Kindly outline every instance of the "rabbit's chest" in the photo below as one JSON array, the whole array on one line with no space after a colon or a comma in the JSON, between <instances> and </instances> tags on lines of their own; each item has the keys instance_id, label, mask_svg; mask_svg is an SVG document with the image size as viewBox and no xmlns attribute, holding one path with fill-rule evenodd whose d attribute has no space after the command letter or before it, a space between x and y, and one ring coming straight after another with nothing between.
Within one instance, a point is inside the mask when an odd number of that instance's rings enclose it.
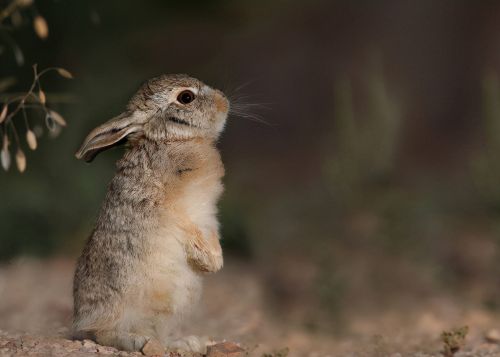
<instances>
[{"instance_id":1,"label":"rabbit's chest","mask_svg":"<svg viewBox=\"0 0 500 357\"><path fill-rule=\"evenodd\" d=\"M223 190L221 179L223 175L223 168L221 164L198 169L196 169L185 183L181 194L175 204L179 211L183 212L189 220L201 230L217 230L218 226L216 217L217 211L217 202Z\"/></svg>"}]
</instances>

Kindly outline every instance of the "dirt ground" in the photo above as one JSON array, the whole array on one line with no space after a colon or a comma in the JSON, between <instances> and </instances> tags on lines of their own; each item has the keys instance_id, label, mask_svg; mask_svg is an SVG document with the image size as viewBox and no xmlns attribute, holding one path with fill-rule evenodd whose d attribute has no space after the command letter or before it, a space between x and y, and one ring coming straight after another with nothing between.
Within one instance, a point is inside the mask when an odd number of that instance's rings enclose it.
<instances>
[{"instance_id":1,"label":"dirt ground","mask_svg":"<svg viewBox=\"0 0 500 357\"><path fill-rule=\"evenodd\" d=\"M221 273L206 278L204 296L192 319L183 328L186 333L210 337L215 341L233 341L239 343L252 356L287 356L420 356L500 356L500 319L495 315L475 306L462 306L449 297L439 297L408 309L385 306L371 313L351 314L344 329L337 333L313 330L276 316L265 297L266 286L255 271L254 267L230 260ZM99 355L126 356L139 355L97 345L91 341L71 341L66 338L72 309L71 288L74 261L70 259L55 259L48 261L21 259L0 268L0 356L94 356ZM441 333L462 326L469 326L464 340L452 334L448 338L450 350L446 352Z\"/></svg>"}]
</instances>

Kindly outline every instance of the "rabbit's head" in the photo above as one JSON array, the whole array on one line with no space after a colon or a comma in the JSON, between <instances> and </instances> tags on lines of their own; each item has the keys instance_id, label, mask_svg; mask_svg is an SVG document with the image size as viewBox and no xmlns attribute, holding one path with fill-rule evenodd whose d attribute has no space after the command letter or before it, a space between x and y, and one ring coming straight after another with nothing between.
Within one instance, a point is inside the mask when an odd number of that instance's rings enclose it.
<instances>
[{"instance_id":1,"label":"rabbit's head","mask_svg":"<svg viewBox=\"0 0 500 357\"><path fill-rule=\"evenodd\" d=\"M184 140L198 137L216 139L223 129L229 109L229 102L222 92L206 85L197 79L184 75L175 74L156 77L146 82L129 101L125 112L91 131L76 154L77 159L83 158L88 162L92 161L98 153L126 141L143 137L153 141Z\"/></svg>"}]
</instances>

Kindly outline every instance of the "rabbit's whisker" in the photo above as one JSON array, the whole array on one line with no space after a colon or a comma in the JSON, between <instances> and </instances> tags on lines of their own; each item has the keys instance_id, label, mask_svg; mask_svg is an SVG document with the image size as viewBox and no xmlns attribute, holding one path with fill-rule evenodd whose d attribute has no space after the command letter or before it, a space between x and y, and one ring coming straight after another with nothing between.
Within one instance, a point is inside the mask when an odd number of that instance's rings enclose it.
<instances>
[{"instance_id":1,"label":"rabbit's whisker","mask_svg":"<svg viewBox=\"0 0 500 357\"><path fill-rule=\"evenodd\" d=\"M230 115L241 118L264 124L271 126L272 124L264 120L262 116L258 114L236 109L230 109Z\"/></svg>"},{"instance_id":2,"label":"rabbit's whisker","mask_svg":"<svg viewBox=\"0 0 500 357\"><path fill-rule=\"evenodd\" d=\"M250 98L250 96L241 95L236 97L234 95L229 102L231 103L229 113L231 115L267 125L273 125L262 118L262 116L254 110L266 109L270 109L269 107L270 103L249 103L244 101Z\"/></svg>"}]
</instances>

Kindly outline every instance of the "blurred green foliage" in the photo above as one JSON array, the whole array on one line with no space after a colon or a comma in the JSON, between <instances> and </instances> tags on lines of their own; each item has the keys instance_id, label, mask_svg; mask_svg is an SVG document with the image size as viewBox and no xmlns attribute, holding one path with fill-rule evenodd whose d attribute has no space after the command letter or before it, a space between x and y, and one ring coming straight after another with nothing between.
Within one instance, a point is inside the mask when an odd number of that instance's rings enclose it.
<instances>
[{"instance_id":1,"label":"blurred green foliage","mask_svg":"<svg viewBox=\"0 0 500 357\"><path fill-rule=\"evenodd\" d=\"M490 72L483 77L482 84L483 109L482 116L484 124L483 127L482 141L480 154L472 162L472 176L478 192L482 200L489 204L496 209L500 209L500 186L497 181L500 176L500 164L497 156L500 151L500 84L498 79L498 75L494 72Z\"/></svg>"}]
</instances>

